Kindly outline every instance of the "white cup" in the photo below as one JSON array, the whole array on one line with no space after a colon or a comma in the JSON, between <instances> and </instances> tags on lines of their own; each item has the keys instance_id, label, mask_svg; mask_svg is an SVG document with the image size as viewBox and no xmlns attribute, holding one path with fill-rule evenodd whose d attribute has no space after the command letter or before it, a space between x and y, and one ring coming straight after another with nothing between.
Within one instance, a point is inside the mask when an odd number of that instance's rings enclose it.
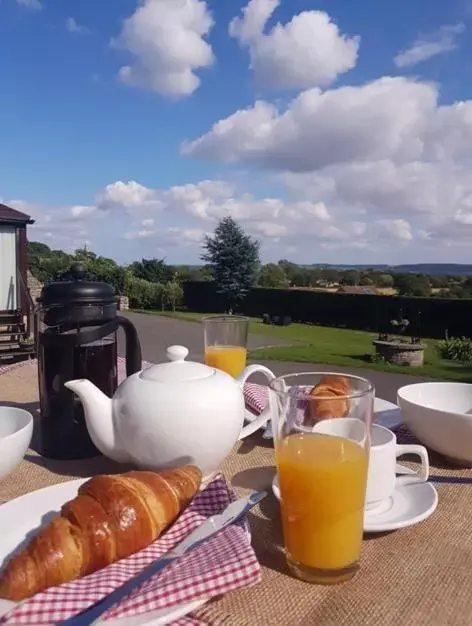
<instances>
[{"instance_id":1,"label":"white cup","mask_svg":"<svg viewBox=\"0 0 472 626\"><path fill-rule=\"evenodd\" d=\"M315 433L337 436L352 440L362 445L364 445L367 434L367 429L365 424L363 421L356 418L334 418L319 421L311 429L304 429Z\"/></svg>"},{"instance_id":2,"label":"white cup","mask_svg":"<svg viewBox=\"0 0 472 626\"><path fill-rule=\"evenodd\" d=\"M374 424L371 431L371 441L365 509L369 510L375 508L392 495L396 487L425 482L429 479L429 460L426 448L420 445L398 445L396 435L388 429L382 426ZM344 437L363 445L367 434L367 429L364 421L354 418L344 418L342 419L329 419L318 422L310 431L322 434ZM421 461L421 467L418 472L396 477L396 466L397 458L407 454L419 456Z\"/></svg>"},{"instance_id":3,"label":"white cup","mask_svg":"<svg viewBox=\"0 0 472 626\"><path fill-rule=\"evenodd\" d=\"M418 483L425 483L429 477L429 462L428 453L425 447L420 445L398 445L396 435L388 429L374 423L371 433L371 443L369 463L365 509L369 510L376 507L391 496L397 487ZM421 469L417 472L396 477L396 465L398 457L407 454L418 456L421 461Z\"/></svg>"}]
</instances>

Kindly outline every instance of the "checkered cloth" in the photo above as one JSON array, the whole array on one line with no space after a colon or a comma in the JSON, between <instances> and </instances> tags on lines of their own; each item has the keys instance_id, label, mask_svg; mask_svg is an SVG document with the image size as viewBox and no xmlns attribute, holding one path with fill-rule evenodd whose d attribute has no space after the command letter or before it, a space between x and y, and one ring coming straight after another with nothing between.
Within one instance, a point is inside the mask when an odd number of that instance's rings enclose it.
<instances>
[{"instance_id":1,"label":"checkered cloth","mask_svg":"<svg viewBox=\"0 0 472 626\"><path fill-rule=\"evenodd\" d=\"M245 383L244 388L244 394L246 406L248 408L258 416L265 408L268 401L268 390L265 386L253 383Z\"/></svg>"},{"instance_id":2,"label":"checkered cloth","mask_svg":"<svg viewBox=\"0 0 472 626\"><path fill-rule=\"evenodd\" d=\"M255 585L261 578L260 567L243 524L229 526L210 540L151 578L138 589L101 617L105 620L144 615L160 609L175 607L198 600L204 601L239 588ZM208 517L222 512L235 497L222 476L218 475L193 501L163 537L140 552L79 580L46 590L20 605L1 620L0 624L41 626L56 624L78 613L104 597L169 550L183 539ZM174 623L187 626L200 622L190 615Z\"/></svg>"}]
</instances>

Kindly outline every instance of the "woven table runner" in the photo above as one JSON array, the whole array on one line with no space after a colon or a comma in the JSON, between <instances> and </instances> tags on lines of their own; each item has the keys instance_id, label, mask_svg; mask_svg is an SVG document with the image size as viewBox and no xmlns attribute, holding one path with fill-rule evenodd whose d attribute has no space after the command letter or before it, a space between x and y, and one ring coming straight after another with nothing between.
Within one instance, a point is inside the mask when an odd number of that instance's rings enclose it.
<instances>
[{"instance_id":1,"label":"woven table runner","mask_svg":"<svg viewBox=\"0 0 472 626\"><path fill-rule=\"evenodd\" d=\"M288 575L285 565L278 503L270 489L275 470L272 444L257 434L237 444L221 468L238 496L255 489L266 489L270 494L249 516L254 548L262 567L262 582L254 588L233 592L203 607L194 613L202 622L214 626L453 626L472 625L471 595L472 537L470 530L470 516L472 512L472 484L441 483L435 485L439 495L438 509L429 519L415 526L400 531L365 536L361 572L350 582L334 587L311 586ZM102 457L80 461L49 461L29 451L24 461L0 483L0 501L6 501L38 488L98 473L123 471L123 467ZM23 407L35 414L38 407L37 370L34 363L8 370L0 376L0 403ZM452 468L436 454L430 453L431 473L447 477L472 477L472 470ZM409 443L412 436L404 428L398 432L399 441Z\"/></svg>"}]
</instances>

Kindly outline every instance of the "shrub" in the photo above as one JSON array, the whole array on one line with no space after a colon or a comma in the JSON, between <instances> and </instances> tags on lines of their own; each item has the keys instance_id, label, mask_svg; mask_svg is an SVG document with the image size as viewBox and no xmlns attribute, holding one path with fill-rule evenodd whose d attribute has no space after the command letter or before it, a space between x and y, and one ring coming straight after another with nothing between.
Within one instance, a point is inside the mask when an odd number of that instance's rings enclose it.
<instances>
[{"instance_id":1,"label":"shrub","mask_svg":"<svg viewBox=\"0 0 472 626\"><path fill-rule=\"evenodd\" d=\"M125 282L124 294L129 298L130 307L138 309L163 309L165 305L164 292L165 294L165 286L158 283L153 283L140 278L132 277L128 276Z\"/></svg>"},{"instance_id":2,"label":"shrub","mask_svg":"<svg viewBox=\"0 0 472 626\"><path fill-rule=\"evenodd\" d=\"M472 339L465 337L450 338L446 336L446 338L438 342L436 349L441 358L468 364L472 363Z\"/></svg>"},{"instance_id":3,"label":"shrub","mask_svg":"<svg viewBox=\"0 0 472 626\"><path fill-rule=\"evenodd\" d=\"M170 308L175 311L182 304L183 296L183 290L180 284L175 280L165 284L152 282L134 276L128 273L124 282L124 295L128 296L131 308L140 309L146 309L163 310Z\"/></svg>"},{"instance_id":4,"label":"shrub","mask_svg":"<svg viewBox=\"0 0 472 626\"><path fill-rule=\"evenodd\" d=\"M183 289L181 285L178 281L174 280L164 285L163 298L163 307L169 306L175 312L177 307L181 306L183 302Z\"/></svg>"}]
</instances>

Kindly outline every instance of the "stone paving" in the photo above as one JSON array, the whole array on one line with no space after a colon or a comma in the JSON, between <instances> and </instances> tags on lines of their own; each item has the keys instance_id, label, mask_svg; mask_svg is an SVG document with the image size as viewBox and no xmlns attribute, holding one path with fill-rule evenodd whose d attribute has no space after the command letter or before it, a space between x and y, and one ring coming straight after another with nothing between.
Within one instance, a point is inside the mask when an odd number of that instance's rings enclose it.
<instances>
[{"instance_id":1,"label":"stone paving","mask_svg":"<svg viewBox=\"0 0 472 626\"><path fill-rule=\"evenodd\" d=\"M171 318L127 312L126 316L131 320L138 330L142 347L143 360L156 363L166 361L166 347L177 344L186 346L190 352L189 359L203 361L203 330L201 324ZM377 397L396 403L396 393L398 388L404 385L422 382L428 379L412 375L381 372L365 369L346 368L312 363L295 363L271 361L263 363L277 375L314 370L325 371L344 372L369 378L375 384ZM289 345L285 340L267 336L251 334L248 343L250 349L275 345ZM119 343L119 355L124 355L124 342L120 332ZM255 382L266 381L256 375L252 380Z\"/></svg>"}]
</instances>

